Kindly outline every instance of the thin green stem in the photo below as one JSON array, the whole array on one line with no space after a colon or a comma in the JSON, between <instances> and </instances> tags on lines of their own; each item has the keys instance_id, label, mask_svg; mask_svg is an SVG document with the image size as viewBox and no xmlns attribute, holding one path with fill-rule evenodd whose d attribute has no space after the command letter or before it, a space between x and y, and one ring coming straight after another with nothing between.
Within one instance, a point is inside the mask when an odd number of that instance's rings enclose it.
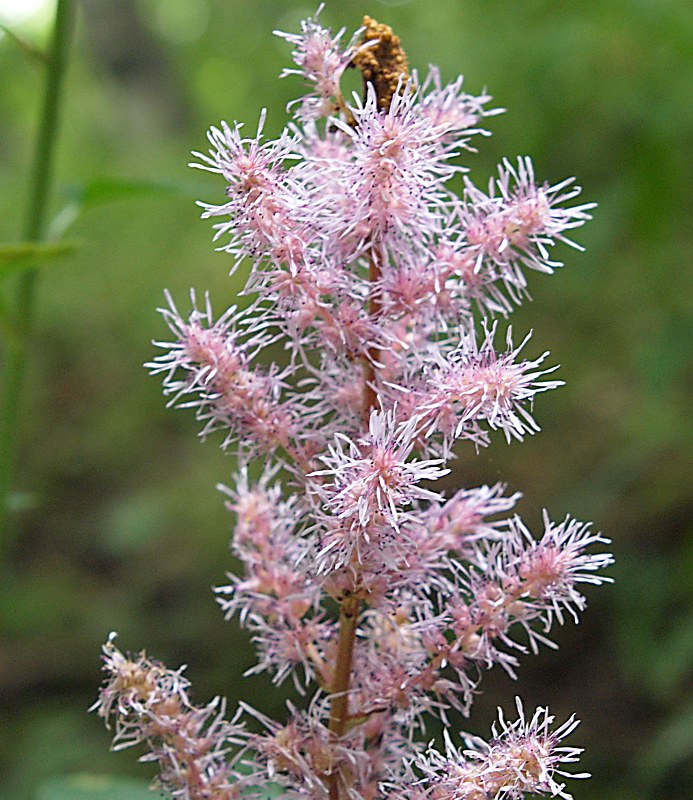
<instances>
[{"instance_id":1,"label":"thin green stem","mask_svg":"<svg viewBox=\"0 0 693 800\"><path fill-rule=\"evenodd\" d=\"M2 405L0 409L0 545L4 551L7 545L7 525L10 493L13 483L21 405L22 388L26 369L28 343L36 284L36 270L24 270L13 283L14 295L6 304L11 313L14 336L6 339L2 391ZM44 238L47 226L47 210L52 178L53 158L57 136L58 121L74 5L72 0L58 0L48 59L44 97L35 149L28 207L22 233L26 242L38 242Z\"/></svg>"}]
</instances>

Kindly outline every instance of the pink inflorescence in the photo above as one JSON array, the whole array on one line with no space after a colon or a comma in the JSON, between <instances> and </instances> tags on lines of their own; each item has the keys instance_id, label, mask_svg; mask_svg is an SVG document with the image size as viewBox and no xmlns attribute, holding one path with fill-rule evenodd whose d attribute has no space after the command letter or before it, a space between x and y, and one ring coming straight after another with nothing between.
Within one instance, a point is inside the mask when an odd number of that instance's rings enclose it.
<instances>
[{"instance_id":1,"label":"pink inflorescence","mask_svg":"<svg viewBox=\"0 0 693 800\"><path fill-rule=\"evenodd\" d=\"M608 581L600 572L612 559L599 549L609 541L570 516L557 524L544 515L543 530L534 535L514 511L521 496L498 484L445 493L439 483L456 453L469 457L496 438L510 442L539 431L533 408L536 395L560 386L544 353L530 354L529 334L516 338L503 322L527 296L527 270L551 274L560 263L551 252L589 218L590 204L569 205L580 192L572 181L538 182L530 158L504 159L485 191L470 182L459 159L485 131L490 96L466 94L460 76L446 86L434 66L423 79L407 72L396 36L367 17L368 35L345 43L317 20L323 8L295 34L279 34L293 46L294 69L309 88L291 107L295 118L275 140L264 138L265 110L254 134L245 136L239 123L210 128L208 153L197 153L193 166L222 176L227 196L218 204L202 203L203 217L213 219L218 248L251 267L245 294L255 295L250 307L213 314L209 297L183 315L167 292L163 315L172 335L147 367L160 376L171 405L193 408L205 436L217 432L240 461L233 484L222 488L235 521L231 547L242 568L215 592L227 619L236 616L252 635L259 657L249 672L268 672L276 684L289 679L306 699L305 709L289 705L284 723L270 719L244 703L229 722L220 699L199 708L188 699L186 679L143 656L125 657L110 639L104 648L105 686L95 707L105 719L115 718L115 747L143 744L160 769L159 786L173 798L266 798L269 784L277 797L328 800L487 800L539 794L569 798L563 780L580 751L560 744L577 724L573 718L557 728L546 708L526 716L519 699L514 723L501 718L488 743L463 734L459 747L446 732L442 750L420 744L431 716L449 725L451 709L468 715L484 670L499 665L515 678L521 656L553 644L550 631L585 608L584 586ZM386 103L363 67L364 96L345 97L339 85L344 70L356 63L377 64L384 51L395 66Z\"/></svg>"}]
</instances>

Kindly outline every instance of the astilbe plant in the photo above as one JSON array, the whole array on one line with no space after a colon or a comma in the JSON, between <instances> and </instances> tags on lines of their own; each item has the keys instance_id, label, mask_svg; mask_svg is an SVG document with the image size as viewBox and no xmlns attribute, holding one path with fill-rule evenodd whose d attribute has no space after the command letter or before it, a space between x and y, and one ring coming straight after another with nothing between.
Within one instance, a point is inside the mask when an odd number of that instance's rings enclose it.
<instances>
[{"instance_id":1,"label":"astilbe plant","mask_svg":"<svg viewBox=\"0 0 693 800\"><path fill-rule=\"evenodd\" d=\"M239 124L209 130L210 150L191 165L220 175L226 182L226 203L203 205L203 217L214 219L219 248L252 267L245 292L255 298L247 309L230 308L215 320L208 297L183 316L169 296L163 314L174 337L148 367L161 376L172 405L194 408L204 435L221 430L224 446L237 453L240 466L233 487L222 487L235 518L232 549L243 569L216 592L227 619L237 615L257 645L258 663L250 672L269 672L277 685L290 677L305 702L288 707L287 722L273 721L244 703L228 722L221 699L199 708L189 701L187 680L144 655L124 656L110 638L103 651L107 680L95 707L104 719L115 718L115 747L145 744L145 760L159 763L159 786L171 797L190 800L264 797L271 783L287 798L476 800L540 794L569 798L563 780L581 750L560 745L577 724L573 717L558 727L545 707L527 714L518 699L516 721L501 716L489 742L462 734L458 745L446 731L443 751L424 744L427 720L438 717L448 729L451 708L468 715L482 672L498 664L514 677L519 655L549 644L548 631L585 608L580 586L608 580L595 574L612 559L587 550L608 541L569 517L557 523L544 516L544 530L534 536L513 512L518 497L501 484L463 490L445 498L435 487L456 444L467 455L488 444L490 430L501 430L508 442L539 430L531 411L535 394L558 386L544 354L526 357L527 339L499 333L498 326L527 295L526 271L554 272L551 248L588 220L590 204L568 205L580 192L570 179L552 186L536 181L530 159L504 160L485 192L470 183L457 159L483 131L489 97L467 95L459 78L445 86L434 67L423 80L409 71L399 38L369 17L347 45L320 24L316 15L295 35L280 33L293 47L294 72L308 81L310 91L291 106L295 119L276 140L263 139L264 111L255 135L245 136ZM346 98L339 81L347 67L363 74L364 97ZM263 365L261 355L281 342L287 354L281 364ZM248 466L253 459L263 464L259 480L251 481ZM463 181L461 197L448 187Z\"/></svg>"}]
</instances>

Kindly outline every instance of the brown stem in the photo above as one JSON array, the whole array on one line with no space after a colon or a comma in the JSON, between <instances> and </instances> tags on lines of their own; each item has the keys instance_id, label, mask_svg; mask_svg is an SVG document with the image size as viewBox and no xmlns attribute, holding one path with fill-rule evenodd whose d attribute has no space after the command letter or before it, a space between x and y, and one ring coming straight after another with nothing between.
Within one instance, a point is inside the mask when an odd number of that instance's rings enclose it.
<instances>
[{"instance_id":1,"label":"brown stem","mask_svg":"<svg viewBox=\"0 0 693 800\"><path fill-rule=\"evenodd\" d=\"M376 371L376 366L380 353L377 347L371 346L363 360L364 368L364 381L363 414L365 424L368 425L371 411L377 407L377 392L375 387ZM372 287L377 283L381 274L379 264L371 250L369 261L369 281ZM370 319L376 319L380 312L380 300L374 288L370 293L368 310Z\"/></svg>"},{"instance_id":2,"label":"brown stem","mask_svg":"<svg viewBox=\"0 0 693 800\"><path fill-rule=\"evenodd\" d=\"M345 733L349 717L349 691L353 660L353 655L360 603L358 597L350 593L340 602L339 635L336 661L331 690L331 703L329 728L334 737L341 737ZM363 416L365 425L368 425L371 411L377 407L377 392L375 387L376 373L376 365L379 355L379 349L372 345L363 360L364 372ZM330 800L339 800L339 770L328 776L327 783ZM374 286L380 277L380 268L372 252L369 263L369 282ZM370 294L368 311L371 318L376 318L380 310L379 299L374 289Z\"/></svg>"},{"instance_id":3,"label":"brown stem","mask_svg":"<svg viewBox=\"0 0 693 800\"><path fill-rule=\"evenodd\" d=\"M336 738L344 735L349 717L349 691L353 660L353 655L360 603L358 597L350 592L340 603L339 634L336 660L331 689L331 703L329 729ZM377 407L377 392L375 386L376 368L379 352L375 346L371 346L363 360L364 380L363 409L364 424L368 426L371 411ZM330 800L339 800L339 771L337 770L326 779ZM369 264L369 280L372 286L377 282L380 276L380 270L375 258L371 252ZM380 302L374 290L369 299L369 315L372 319L377 316L380 310Z\"/></svg>"},{"instance_id":4,"label":"brown stem","mask_svg":"<svg viewBox=\"0 0 693 800\"><path fill-rule=\"evenodd\" d=\"M362 74L365 86L370 83L376 92L379 108L388 110L393 95L407 77L407 61L399 39L388 26L379 24L370 17L364 17L364 42L371 42L374 46L361 50L354 59L354 65ZM355 595L349 592L340 603L339 634L336 660L331 688L330 731L337 738L345 734L349 718L349 692L356 632L361 600ZM376 370L380 357L380 349L372 343L363 359L364 384L363 397L363 411L364 425L368 427L371 411L377 408ZM368 305L368 316L374 321L381 313L381 304L377 287L381 276L381 269L372 247L369 262L369 279L371 290ZM340 771L336 770L326 780L330 800L340 800L339 782Z\"/></svg>"},{"instance_id":5,"label":"brown stem","mask_svg":"<svg viewBox=\"0 0 693 800\"><path fill-rule=\"evenodd\" d=\"M353 660L353 655L360 601L354 594L348 594L342 601L340 607L340 623L336 662L331 689L331 703L329 729L335 737L340 737L344 734L348 719L349 689ZM338 785L339 771L335 770L328 778L327 782L330 800L339 800L339 790Z\"/></svg>"},{"instance_id":6,"label":"brown stem","mask_svg":"<svg viewBox=\"0 0 693 800\"><path fill-rule=\"evenodd\" d=\"M345 731L348 715L348 693L352 667L355 636L357 626L360 601L355 595L349 594L342 602L340 608L340 624L337 655L332 685L332 701L330 723L330 730L337 736L342 736Z\"/></svg>"}]
</instances>

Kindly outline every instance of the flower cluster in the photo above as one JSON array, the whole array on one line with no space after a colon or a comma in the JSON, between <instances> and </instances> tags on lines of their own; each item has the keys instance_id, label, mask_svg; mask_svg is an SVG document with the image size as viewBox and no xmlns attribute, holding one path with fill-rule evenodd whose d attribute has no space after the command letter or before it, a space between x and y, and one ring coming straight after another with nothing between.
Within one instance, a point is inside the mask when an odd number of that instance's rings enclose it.
<instances>
[{"instance_id":1,"label":"flower cluster","mask_svg":"<svg viewBox=\"0 0 693 800\"><path fill-rule=\"evenodd\" d=\"M225 702L217 697L204 707L196 707L190 702L187 692L189 684L182 674L182 669L173 672L142 654L135 658L126 657L112 643L116 635L111 634L103 649L105 669L110 675L93 707L107 722L112 714L115 718L114 750L145 743L148 750L140 760L157 762L159 768L158 787L174 797L197 798L201 800L234 800L240 797L242 789L228 757L229 749L242 743L243 728L235 721L225 722Z\"/></svg>"},{"instance_id":2,"label":"flower cluster","mask_svg":"<svg viewBox=\"0 0 693 800\"><path fill-rule=\"evenodd\" d=\"M245 293L255 295L249 309L230 308L215 319L208 297L182 315L169 295L163 314L173 337L148 367L162 378L172 405L194 408L205 436L217 430L240 462L234 485L222 488L235 521L231 547L243 570L216 591L223 611L249 629L259 654L253 672L268 672L276 684L291 679L308 705L288 708L286 722L276 722L243 703L232 723L223 721L218 700L200 710L190 704L184 679L143 657L127 658L109 641L104 650L108 681L96 706L103 718L115 717L117 747L144 742L161 769L160 785L176 799L264 797L269 782L286 798L473 800L540 794L569 798L561 779L580 751L558 744L576 726L573 718L555 730L546 708L526 717L518 700L518 721L501 720L488 743L465 736L462 750L446 735L444 751L418 742L432 715L448 725L451 708L468 714L484 670L499 665L514 677L521 655L552 643L550 629L585 608L582 584L600 584L611 556L591 550L608 541L570 517L557 524L544 515L543 531L533 535L514 511L520 496L500 484L462 490L448 497L436 486L451 458L489 445L496 430L509 442L540 430L532 412L535 395L557 387L545 354L527 355L530 335L514 340L509 326L498 350L499 325L527 295L527 269L549 274L559 265L550 251L586 220L591 204L568 205L580 192L569 179L552 186L537 182L530 159L504 160L485 192L471 184L458 158L482 135L490 97L466 94L461 77L444 86L435 67L420 80L391 29L368 18L347 45L319 22L317 14L295 34L279 34L293 46L294 73L306 79L307 93L290 106L295 118L276 140L264 139L265 111L253 136L224 123L208 132L210 148L191 165L221 175L226 184L226 202L202 205L204 218L213 218L218 247L251 267ZM347 67L359 69L364 81L363 96L344 97L339 82ZM265 463L258 480L250 480L249 461L259 458ZM278 342L286 349L280 364L270 361Z\"/></svg>"}]
</instances>

